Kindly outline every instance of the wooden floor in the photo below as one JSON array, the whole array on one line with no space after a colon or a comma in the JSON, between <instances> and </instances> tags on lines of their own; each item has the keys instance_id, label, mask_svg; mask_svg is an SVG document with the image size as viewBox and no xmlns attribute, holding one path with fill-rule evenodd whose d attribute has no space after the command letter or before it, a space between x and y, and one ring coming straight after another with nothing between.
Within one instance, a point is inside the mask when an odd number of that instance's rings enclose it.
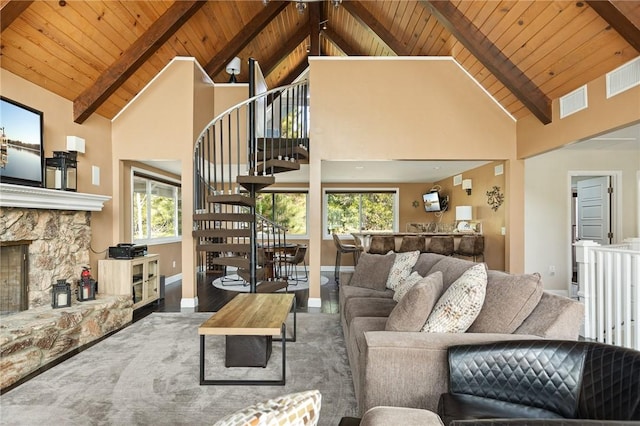
<instances>
[{"instance_id":1,"label":"wooden floor","mask_svg":"<svg viewBox=\"0 0 640 426\"><path fill-rule=\"evenodd\" d=\"M213 286L212 281L221 276L215 273L203 273L198 276L198 290L197 295L199 304L195 311L202 312L216 312L229 301L239 293L220 289ZM328 283L321 286L321 308L307 307L308 294L308 290L296 291L297 312L307 312L338 313L338 288L331 274ZM182 287L180 281L166 286L164 299L136 310L134 313L134 322L144 317L153 312L181 312L180 304L182 295Z\"/></svg>"}]
</instances>

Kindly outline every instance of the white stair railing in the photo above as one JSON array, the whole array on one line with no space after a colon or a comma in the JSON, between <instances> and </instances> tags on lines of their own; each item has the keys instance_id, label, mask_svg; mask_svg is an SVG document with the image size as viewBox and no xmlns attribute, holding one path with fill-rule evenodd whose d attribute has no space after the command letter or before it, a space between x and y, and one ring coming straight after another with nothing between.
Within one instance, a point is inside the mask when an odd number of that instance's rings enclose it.
<instances>
[{"instance_id":1,"label":"white stair railing","mask_svg":"<svg viewBox=\"0 0 640 426\"><path fill-rule=\"evenodd\" d=\"M583 240L575 243L578 268L578 295L585 305L585 338L601 342L640 350L640 327L636 326L640 313L638 302L640 298L640 238L627 239L623 244L601 246L593 241Z\"/></svg>"}]
</instances>

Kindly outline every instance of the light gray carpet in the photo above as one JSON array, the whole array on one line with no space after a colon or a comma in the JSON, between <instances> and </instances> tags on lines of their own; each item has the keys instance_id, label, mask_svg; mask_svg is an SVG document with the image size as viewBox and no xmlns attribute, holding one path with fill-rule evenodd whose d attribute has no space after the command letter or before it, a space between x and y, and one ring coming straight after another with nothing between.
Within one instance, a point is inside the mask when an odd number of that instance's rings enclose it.
<instances>
[{"instance_id":1,"label":"light gray carpet","mask_svg":"<svg viewBox=\"0 0 640 426\"><path fill-rule=\"evenodd\" d=\"M356 415L355 396L338 314L299 313L297 342L287 342L287 386L199 386L199 338L196 328L212 314L206 313L154 313L1 396L0 401L0 423L8 425L188 425L213 424L216 420L245 406L280 395L317 388L322 394L320 425L337 425L341 417ZM206 338L206 378L239 378L278 379L281 367L281 343L274 342L272 355L267 368L224 368L224 337L212 336ZM287 323L288 332L292 330L292 314Z\"/></svg>"}]
</instances>

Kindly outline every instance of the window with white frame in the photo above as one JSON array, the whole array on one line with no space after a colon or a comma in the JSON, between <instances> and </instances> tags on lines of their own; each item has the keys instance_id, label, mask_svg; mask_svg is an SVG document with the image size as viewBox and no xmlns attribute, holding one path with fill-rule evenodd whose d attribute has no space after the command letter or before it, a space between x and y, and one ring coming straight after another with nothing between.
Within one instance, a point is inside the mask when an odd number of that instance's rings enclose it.
<instances>
[{"instance_id":1,"label":"window with white frame","mask_svg":"<svg viewBox=\"0 0 640 426\"><path fill-rule=\"evenodd\" d=\"M134 241L147 243L173 241L178 239L182 236L181 221L181 188L179 183L134 171L132 181L132 233Z\"/></svg>"},{"instance_id":2,"label":"window with white frame","mask_svg":"<svg viewBox=\"0 0 640 426\"><path fill-rule=\"evenodd\" d=\"M398 189L325 189L323 196L323 209L324 237L329 238L334 233L341 235L364 231L397 232L398 226Z\"/></svg>"},{"instance_id":3,"label":"window with white frame","mask_svg":"<svg viewBox=\"0 0 640 426\"><path fill-rule=\"evenodd\" d=\"M256 201L256 212L261 215L286 228L287 237L297 237L302 238L307 237L307 216L308 194L306 190L303 191L283 190L281 191L268 191L257 194Z\"/></svg>"}]
</instances>

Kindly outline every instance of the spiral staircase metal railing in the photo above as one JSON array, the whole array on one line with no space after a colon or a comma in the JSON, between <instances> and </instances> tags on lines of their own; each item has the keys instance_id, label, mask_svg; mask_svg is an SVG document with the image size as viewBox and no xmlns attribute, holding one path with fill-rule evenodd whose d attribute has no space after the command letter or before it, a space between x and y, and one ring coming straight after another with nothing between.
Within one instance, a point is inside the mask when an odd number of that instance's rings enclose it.
<instances>
[{"instance_id":1,"label":"spiral staircase metal railing","mask_svg":"<svg viewBox=\"0 0 640 426\"><path fill-rule=\"evenodd\" d=\"M276 174L300 169L300 164L308 162L309 149L308 126L308 82L302 81L254 96L220 114L206 126L197 139L194 150L194 226L193 235L196 240L198 270L221 269L227 273L230 268L237 268L236 273L252 292L271 292L287 286L287 277L282 276L276 248L287 247L286 229L274 221L259 214L256 210L256 198L260 192L274 183Z\"/></svg>"}]
</instances>

